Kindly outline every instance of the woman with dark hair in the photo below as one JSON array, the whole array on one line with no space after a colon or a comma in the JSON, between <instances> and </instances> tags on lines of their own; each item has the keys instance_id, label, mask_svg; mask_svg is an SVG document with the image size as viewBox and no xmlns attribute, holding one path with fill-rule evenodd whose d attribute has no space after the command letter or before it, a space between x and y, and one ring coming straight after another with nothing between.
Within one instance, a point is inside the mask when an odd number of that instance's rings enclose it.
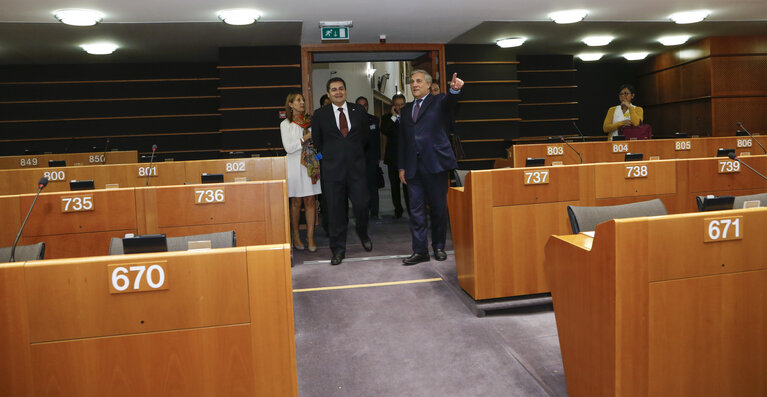
<instances>
[{"instance_id":1,"label":"woman with dark hair","mask_svg":"<svg viewBox=\"0 0 767 397\"><path fill-rule=\"evenodd\" d=\"M643 109L630 103L635 96L635 91L633 86L629 84L624 84L619 88L618 97L620 104L609 109L603 124L603 131L608 134L608 140L612 140L614 136L618 136L619 128L625 126L639 126L643 120Z\"/></svg>"},{"instance_id":2,"label":"woman with dark hair","mask_svg":"<svg viewBox=\"0 0 767 397\"><path fill-rule=\"evenodd\" d=\"M303 203L305 210L305 216L307 227L307 244L309 252L315 252L317 248L314 239L314 229L316 209L315 195L321 193L319 165L311 144L311 123L310 116L305 113L305 102L301 93L293 93L288 95L285 106L286 118L280 125L282 143L287 154L286 161L288 192L290 203L290 218L292 233L292 244L297 249L302 250L306 248L300 238L299 229L299 221L301 205Z\"/></svg>"}]
</instances>

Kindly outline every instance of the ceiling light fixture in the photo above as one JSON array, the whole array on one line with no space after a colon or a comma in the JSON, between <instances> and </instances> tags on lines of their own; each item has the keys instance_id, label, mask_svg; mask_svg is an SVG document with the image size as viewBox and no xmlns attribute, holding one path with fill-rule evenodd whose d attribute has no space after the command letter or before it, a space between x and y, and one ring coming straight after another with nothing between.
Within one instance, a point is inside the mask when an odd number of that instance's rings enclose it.
<instances>
[{"instance_id":1,"label":"ceiling light fixture","mask_svg":"<svg viewBox=\"0 0 767 397\"><path fill-rule=\"evenodd\" d=\"M527 39L526 37L512 37L508 38L495 40L497 45L502 48L507 48L518 47L522 45Z\"/></svg>"},{"instance_id":2,"label":"ceiling light fixture","mask_svg":"<svg viewBox=\"0 0 767 397\"><path fill-rule=\"evenodd\" d=\"M217 11L218 18L225 23L231 25L247 25L252 24L259 20L262 15L260 11L253 9L240 8L238 9L228 9Z\"/></svg>"},{"instance_id":3,"label":"ceiling light fixture","mask_svg":"<svg viewBox=\"0 0 767 397\"><path fill-rule=\"evenodd\" d=\"M583 38L582 42L589 46L603 46L608 44L615 38L612 36L604 35L602 36L590 36Z\"/></svg>"},{"instance_id":4,"label":"ceiling light fixture","mask_svg":"<svg viewBox=\"0 0 767 397\"><path fill-rule=\"evenodd\" d=\"M672 46L679 45L683 44L689 40L690 36L688 35L675 35L673 36L664 36L659 38L658 41L665 46Z\"/></svg>"},{"instance_id":5,"label":"ceiling light fixture","mask_svg":"<svg viewBox=\"0 0 767 397\"><path fill-rule=\"evenodd\" d=\"M62 9L54 11L55 18L64 24L76 26L91 26L102 21L104 14L96 10L71 8L73 9Z\"/></svg>"},{"instance_id":6,"label":"ceiling light fixture","mask_svg":"<svg viewBox=\"0 0 767 397\"><path fill-rule=\"evenodd\" d=\"M623 54L624 58L630 61L641 60L646 58L649 54L648 52L628 52Z\"/></svg>"},{"instance_id":7,"label":"ceiling light fixture","mask_svg":"<svg viewBox=\"0 0 767 397\"><path fill-rule=\"evenodd\" d=\"M673 21L678 24L687 24L701 22L710 15L710 10L695 10L693 11L680 12L669 15L669 18Z\"/></svg>"},{"instance_id":8,"label":"ceiling light fixture","mask_svg":"<svg viewBox=\"0 0 767 397\"><path fill-rule=\"evenodd\" d=\"M585 18L588 14L588 11L584 9L575 9L571 10L567 10L549 13L548 17L556 23L561 24L566 24L579 22Z\"/></svg>"},{"instance_id":9,"label":"ceiling light fixture","mask_svg":"<svg viewBox=\"0 0 767 397\"><path fill-rule=\"evenodd\" d=\"M116 44L108 42L100 42L96 43L81 44L80 47L88 53L95 55L105 55L113 53L118 47Z\"/></svg>"},{"instance_id":10,"label":"ceiling light fixture","mask_svg":"<svg viewBox=\"0 0 767 397\"><path fill-rule=\"evenodd\" d=\"M577 57L584 61L596 61L600 59L601 59L604 54L602 53L582 53L577 55Z\"/></svg>"}]
</instances>

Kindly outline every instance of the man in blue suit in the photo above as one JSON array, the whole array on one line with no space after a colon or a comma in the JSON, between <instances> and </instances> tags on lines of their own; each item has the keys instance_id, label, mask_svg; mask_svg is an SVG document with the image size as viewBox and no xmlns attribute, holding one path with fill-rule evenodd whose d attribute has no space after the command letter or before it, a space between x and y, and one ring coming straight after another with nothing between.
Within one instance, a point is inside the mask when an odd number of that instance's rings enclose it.
<instances>
[{"instance_id":1,"label":"man in blue suit","mask_svg":"<svg viewBox=\"0 0 767 397\"><path fill-rule=\"evenodd\" d=\"M451 115L457 103L464 82L453 73L449 94L430 95L430 88L433 79L425 70L415 70L410 73L411 89L415 100L402 108L397 162L400 180L407 185L409 196L413 255L403 260L403 264L407 266L429 261L426 214L426 205L429 204L432 235L432 246L436 260L441 261L446 260L445 245L448 218L446 197L448 185L448 173L458 166L452 150L448 136Z\"/></svg>"}]
</instances>

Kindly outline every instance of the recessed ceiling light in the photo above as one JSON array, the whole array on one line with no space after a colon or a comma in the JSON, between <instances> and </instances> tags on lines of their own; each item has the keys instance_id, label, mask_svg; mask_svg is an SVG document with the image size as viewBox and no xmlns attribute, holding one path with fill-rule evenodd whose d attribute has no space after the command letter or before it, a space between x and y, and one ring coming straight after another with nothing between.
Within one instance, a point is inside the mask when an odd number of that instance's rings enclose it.
<instances>
[{"instance_id":1,"label":"recessed ceiling light","mask_svg":"<svg viewBox=\"0 0 767 397\"><path fill-rule=\"evenodd\" d=\"M80 47L88 53L95 55L105 55L113 53L118 47L116 44L107 42L100 42L96 43L81 44Z\"/></svg>"},{"instance_id":2,"label":"recessed ceiling light","mask_svg":"<svg viewBox=\"0 0 767 397\"><path fill-rule=\"evenodd\" d=\"M219 19L228 24L233 25L246 25L251 24L257 21L261 18L261 12L257 10L241 8L242 9L227 9L219 11L218 14Z\"/></svg>"},{"instance_id":3,"label":"recessed ceiling light","mask_svg":"<svg viewBox=\"0 0 767 397\"><path fill-rule=\"evenodd\" d=\"M615 38L612 36L604 35L602 36L591 36L585 37L582 41L589 46L603 46L608 44Z\"/></svg>"},{"instance_id":4,"label":"recessed ceiling light","mask_svg":"<svg viewBox=\"0 0 767 397\"><path fill-rule=\"evenodd\" d=\"M665 46L672 46L684 44L691 37L688 35L675 35L673 36L664 36L659 38L658 41Z\"/></svg>"},{"instance_id":5,"label":"recessed ceiling light","mask_svg":"<svg viewBox=\"0 0 767 397\"><path fill-rule=\"evenodd\" d=\"M569 10L554 12L550 13L548 16L550 19L559 24L566 24L578 22L584 19L588 15L588 11L583 9L572 9L574 10Z\"/></svg>"},{"instance_id":6,"label":"recessed ceiling light","mask_svg":"<svg viewBox=\"0 0 767 397\"><path fill-rule=\"evenodd\" d=\"M104 14L96 10L84 9L78 9L75 8L71 9L61 9L54 12L54 17L64 24L78 26L91 26L102 21Z\"/></svg>"},{"instance_id":7,"label":"recessed ceiling light","mask_svg":"<svg viewBox=\"0 0 767 397\"><path fill-rule=\"evenodd\" d=\"M596 61L600 59L605 54L601 53L582 53L577 55L577 57L584 61Z\"/></svg>"},{"instance_id":8,"label":"recessed ceiling light","mask_svg":"<svg viewBox=\"0 0 767 397\"><path fill-rule=\"evenodd\" d=\"M696 23L702 21L710 15L710 10L695 10L693 11L680 12L669 15L669 18L673 21L678 24L683 24Z\"/></svg>"},{"instance_id":9,"label":"recessed ceiling light","mask_svg":"<svg viewBox=\"0 0 767 397\"><path fill-rule=\"evenodd\" d=\"M628 52L623 54L623 57L628 60L632 61L645 59L649 54L648 52Z\"/></svg>"},{"instance_id":10,"label":"recessed ceiling light","mask_svg":"<svg viewBox=\"0 0 767 397\"><path fill-rule=\"evenodd\" d=\"M524 37L512 37L510 38L500 39L496 41L496 43L499 47L503 48L518 47L522 45L526 40L526 38Z\"/></svg>"}]
</instances>

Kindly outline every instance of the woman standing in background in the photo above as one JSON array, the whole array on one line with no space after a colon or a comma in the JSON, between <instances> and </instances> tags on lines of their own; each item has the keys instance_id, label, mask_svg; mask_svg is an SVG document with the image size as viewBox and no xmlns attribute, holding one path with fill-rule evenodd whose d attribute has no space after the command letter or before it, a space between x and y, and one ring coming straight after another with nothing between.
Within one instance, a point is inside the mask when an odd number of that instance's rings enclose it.
<instances>
[{"instance_id":1,"label":"woman standing in background","mask_svg":"<svg viewBox=\"0 0 767 397\"><path fill-rule=\"evenodd\" d=\"M643 117L643 109L630 103L635 96L635 91L633 86L629 84L624 84L619 89L618 98L621 104L610 108L604 121L603 126L603 131L608 134L608 140L613 140L613 137L618 135L619 128L625 126L638 126L642 123Z\"/></svg>"},{"instance_id":2,"label":"woman standing in background","mask_svg":"<svg viewBox=\"0 0 767 397\"><path fill-rule=\"evenodd\" d=\"M292 233L292 243L295 248L301 250L306 249L300 238L299 227L299 221L301 205L303 203L305 210L305 216L307 227L307 244L309 252L315 252L317 248L314 239L314 229L316 210L315 195L321 194L319 165L311 145L311 123L310 116L305 113L305 102L301 93L293 93L288 95L285 106L286 118L280 125L282 144L287 154L286 159L288 194L290 202L290 218Z\"/></svg>"}]
</instances>

